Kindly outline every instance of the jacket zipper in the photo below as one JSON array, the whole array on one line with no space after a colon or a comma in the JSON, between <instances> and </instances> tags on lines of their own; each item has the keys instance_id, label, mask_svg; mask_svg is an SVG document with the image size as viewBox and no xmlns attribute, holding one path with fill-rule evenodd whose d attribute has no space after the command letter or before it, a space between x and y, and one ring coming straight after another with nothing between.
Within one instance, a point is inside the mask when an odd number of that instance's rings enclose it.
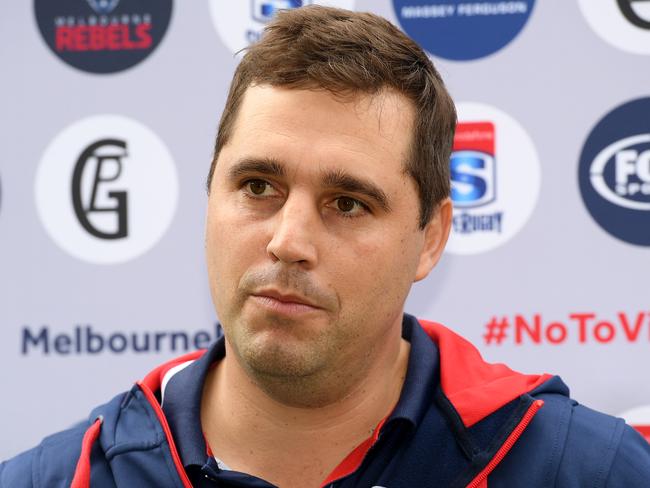
<instances>
[{"instance_id":1,"label":"jacket zipper","mask_svg":"<svg viewBox=\"0 0 650 488\"><path fill-rule=\"evenodd\" d=\"M488 476L504 458L517 441L544 403L542 400L535 400L530 406L522 418L520 422L510 434L503 444L499 449L495 455L482 471L468 484L466 488L472 488L487 487L484 483Z\"/></svg>"}]
</instances>

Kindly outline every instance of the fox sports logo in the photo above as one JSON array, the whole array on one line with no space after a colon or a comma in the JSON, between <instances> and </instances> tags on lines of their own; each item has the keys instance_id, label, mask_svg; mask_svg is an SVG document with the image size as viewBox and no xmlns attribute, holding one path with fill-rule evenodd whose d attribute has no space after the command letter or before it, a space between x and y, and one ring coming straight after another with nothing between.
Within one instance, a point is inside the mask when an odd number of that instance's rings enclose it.
<instances>
[{"instance_id":1,"label":"fox sports logo","mask_svg":"<svg viewBox=\"0 0 650 488\"><path fill-rule=\"evenodd\" d=\"M589 212L594 219L606 232L628 243L650 247L650 120L647 115L650 111L650 98L643 98L626 103L614 109L600 120L592 130L583 148L579 168L579 185L584 202Z\"/></svg>"},{"instance_id":2,"label":"fox sports logo","mask_svg":"<svg viewBox=\"0 0 650 488\"><path fill-rule=\"evenodd\" d=\"M593 161L590 168L590 176L591 184L599 195L608 201L623 208L645 211L650 211L650 133L636 135L622 139L611 144L602 150ZM609 166L613 166L610 170Z\"/></svg>"}]
</instances>

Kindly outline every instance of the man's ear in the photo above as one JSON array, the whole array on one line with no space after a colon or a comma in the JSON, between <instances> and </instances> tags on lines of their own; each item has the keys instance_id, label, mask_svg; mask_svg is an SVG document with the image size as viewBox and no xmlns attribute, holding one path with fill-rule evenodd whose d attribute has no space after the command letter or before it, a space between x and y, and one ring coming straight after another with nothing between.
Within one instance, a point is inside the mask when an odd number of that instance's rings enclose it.
<instances>
[{"instance_id":1,"label":"man's ear","mask_svg":"<svg viewBox=\"0 0 650 488\"><path fill-rule=\"evenodd\" d=\"M451 226L453 207L450 198L446 198L438 206L429 222L424 229L424 242L414 281L418 281L424 279L438 262L444 249L449 236Z\"/></svg>"}]
</instances>

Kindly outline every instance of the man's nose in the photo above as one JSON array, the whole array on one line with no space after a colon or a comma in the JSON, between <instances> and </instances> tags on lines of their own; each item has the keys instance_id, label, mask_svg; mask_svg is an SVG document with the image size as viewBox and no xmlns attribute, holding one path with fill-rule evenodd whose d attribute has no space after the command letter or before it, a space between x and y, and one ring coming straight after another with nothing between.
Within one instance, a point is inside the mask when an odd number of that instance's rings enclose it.
<instances>
[{"instance_id":1,"label":"man's nose","mask_svg":"<svg viewBox=\"0 0 650 488\"><path fill-rule=\"evenodd\" d=\"M317 209L305 195L289 195L283 206L275 215L272 224L272 235L267 247L267 251L272 258L287 264L298 263L311 267L317 263L316 234L320 217Z\"/></svg>"}]
</instances>

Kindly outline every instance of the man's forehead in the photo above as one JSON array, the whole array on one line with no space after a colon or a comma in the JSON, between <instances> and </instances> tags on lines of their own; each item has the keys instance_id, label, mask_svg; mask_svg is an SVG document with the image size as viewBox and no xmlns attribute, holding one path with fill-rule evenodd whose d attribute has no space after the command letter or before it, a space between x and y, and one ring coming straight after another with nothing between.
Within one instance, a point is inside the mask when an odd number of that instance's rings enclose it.
<instances>
[{"instance_id":1,"label":"man's forehead","mask_svg":"<svg viewBox=\"0 0 650 488\"><path fill-rule=\"evenodd\" d=\"M301 89L254 84L247 89L229 140L222 149L219 159L229 167L243 160L272 161L283 167L285 175L299 167L308 169L312 176L320 181L343 181L332 176L343 173L353 177L374 179L380 186L391 185L387 178L404 177L406 159L410 151L412 105L403 103L405 98L393 91L374 94L359 93L356 99L346 97L342 99L322 89ZM326 179L321 176L326 173L330 174Z\"/></svg>"},{"instance_id":2,"label":"man's forehead","mask_svg":"<svg viewBox=\"0 0 650 488\"><path fill-rule=\"evenodd\" d=\"M366 125L373 125L384 137L392 137L395 133L395 126L399 125L402 130L412 131L415 117L415 107L412 101L404 95L391 87L384 87L372 93L359 90L349 90L333 91L318 85L309 85L296 87L261 84L252 84L244 91L234 126L236 130L238 121L247 120L253 117L264 115L261 111L267 106L273 106L277 103L288 104L292 103L301 104L304 113L310 113L316 110L328 111L332 113L342 113L347 112L356 114L359 118L363 118ZM386 124L388 116L392 119L390 124ZM267 115L274 116L280 116L275 112Z\"/></svg>"}]
</instances>

